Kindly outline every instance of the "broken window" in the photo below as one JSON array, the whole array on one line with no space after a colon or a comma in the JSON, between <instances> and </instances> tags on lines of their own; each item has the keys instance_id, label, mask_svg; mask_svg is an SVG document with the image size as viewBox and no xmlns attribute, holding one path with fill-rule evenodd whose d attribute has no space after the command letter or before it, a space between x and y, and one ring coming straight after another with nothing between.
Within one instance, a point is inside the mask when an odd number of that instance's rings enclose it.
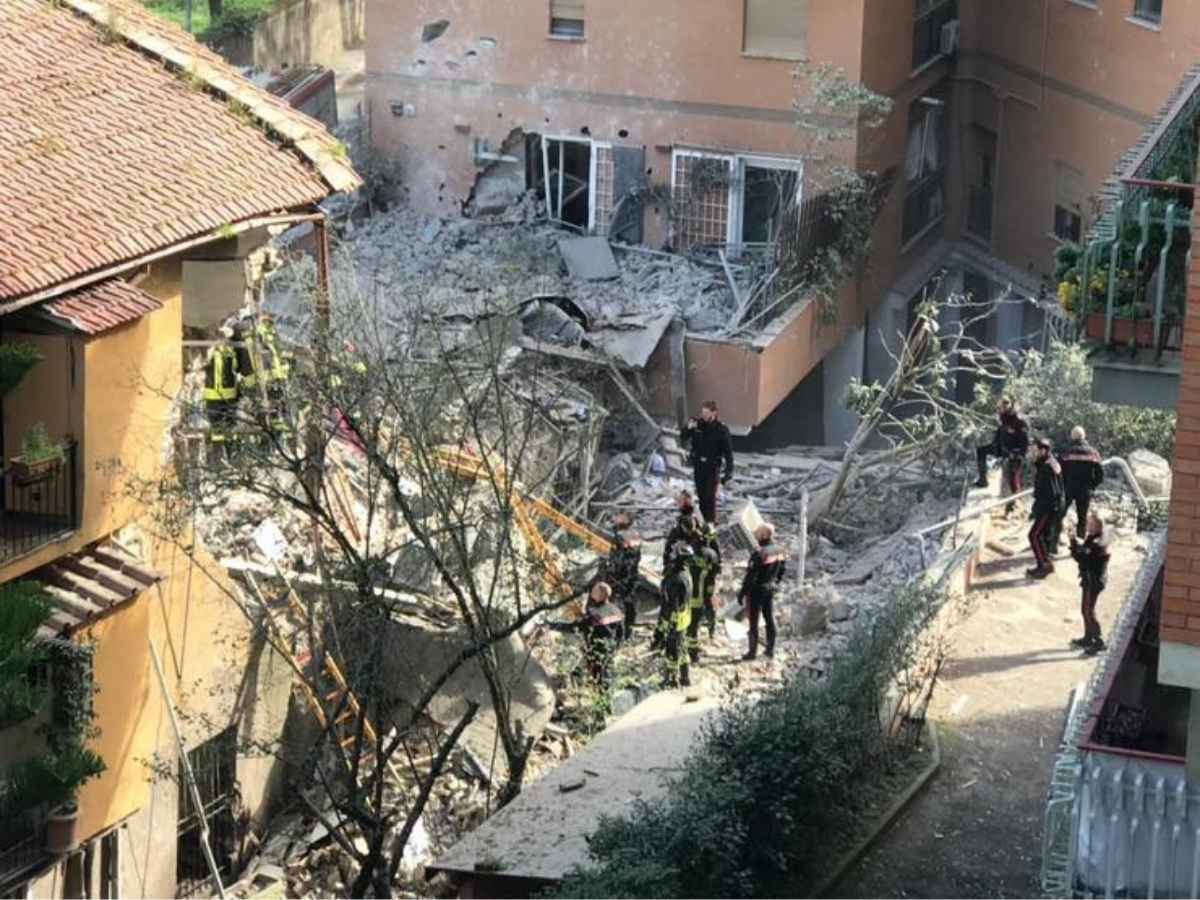
<instances>
[{"instance_id":1,"label":"broken window","mask_svg":"<svg viewBox=\"0 0 1200 900\"><path fill-rule=\"evenodd\" d=\"M946 165L946 139L943 110L945 102L932 98L920 98L910 107L909 134L905 160L905 200L902 230L902 243L910 242L944 217L944 177Z\"/></svg>"},{"instance_id":2,"label":"broken window","mask_svg":"<svg viewBox=\"0 0 1200 900\"><path fill-rule=\"evenodd\" d=\"M238 791L236 776L237 748L237 727L233 726L188 752L188 758L198 789L204 817L207 821L209 844L223 882L227 883L238 869L238 844L236 810ZM179 787L177 841L177 897L190 897L210 889L211 874L201 842L201 810L196 809L181 761L179 776Z\"/></svg>"},{"instance_id":3,"label":"broken window","mask_svg":"<svg viewBox=\"0 0 1200 900\"><path fill-rule=\"evenodd\" d=\"M942 54L942 31L944 26L957 19L957 0L916 0L913 45L913 69L917 69L930 62Z\"/></svg>"},{"instance_id":4,"label":"broken window","mask_svg":"<svg viewBox=\"0 0 1200 900\"><path fill-rule=\"evenodd\" d=\"M802 168L800 161L767 157L714 154L688 150L675 150L672 177L673 216L676 242L681 248L702 245L729 245L731 254L737 256L747 247L770 245L777 242L787 211L800 203Z\"/></svg>"},{"instance_id":5,"label":"broken window","mask_svg":"<svg viewBox=\"0 0 1200 900\"><path fill-rule=\"evenodd\" d=\"M585 0L550 0L550 34L555 37L574 39L582 39L585 35Z\"/></svg>"},{"instance_id":6,"label":"broken window","mask_svg":"<svg viewBox=\"0 0 1200 900\"><path fill-rule=\"evenodd\" d=\"M795 59L804 59L807 54L807 31L809 8L809 0L745 0L743 50L746 54Z\"/></svg>"},{"instance_id":7,"label":"broken window","mask_svg":"<svg viewBox=\"0 0 1200 900\"><path fill-rule=\"evenodd\" d=\"M526 187L542 194L549 219L629 243L640 243L642 238L645 150L639 146L627 146L586 138L526 135Z\"/></svg>"},{"instance_id":8,"label":"broken window","mask_svg":"<svg viewBox=\"0 0 1200 900\"><path fill-rule=\"evenodd\" d=\"M1084 173L1061 161L1055 161L1055 188L1054 235L1062 241L1080 242L1082 227L1082 205L1086 194Z\"/></svg>"},{"instance_id":9,"label":"broken window","mask_svg":"<svg viewBox=\"0 0 1200 900\"><path fill-rule=\"evenodd\" d=\"M542 139L542 187L549 218L584 229L590 228L593 214L592 202L593 142L589 139L546 137Z\"/></svg>"}]
</instances>

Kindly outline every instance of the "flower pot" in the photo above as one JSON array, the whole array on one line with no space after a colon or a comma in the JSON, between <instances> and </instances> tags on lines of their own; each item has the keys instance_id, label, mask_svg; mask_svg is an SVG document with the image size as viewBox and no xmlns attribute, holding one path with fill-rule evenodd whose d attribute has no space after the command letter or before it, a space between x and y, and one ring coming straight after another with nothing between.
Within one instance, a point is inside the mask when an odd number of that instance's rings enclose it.
<instances>
[{"instance_id":1,"label":"flower pot","mask_svg":"<svg viewBox=\"0 0 1200 900\"><path fill-rule=\"evenodd\" d=\"M77 848L79 843L77 834L78 818L78 808L74 806L60 806L53 810L48 816L45 827L45 850L52 855L63 855L71 852Z\"/></svg>"},{"instance_id":2,"label":"flower pot","mask_svg":"<svg viewBox=\"0 0 1200 900\"><path fill-rule=\"evenodd\" d=\"M1154 324L1152 319L1134 319L1114 317L1112 321L1112 334L1111 343L1116 346L1128 346L1131 342L1140 347L1152 347L1154 342ZM1100 343L1105 342L1105 331L1106 317L1104 313L1092 313L1087 316L1086 325L1086 335L1089 340Z\"/></svg>"},{"instance_id":3,"label":"flower pot","mask_svg":"<svg viewBox=\"0 0 1200 900\"><path fill-rule=\"evenodd\" d=\"M21 485L28 484L47 479L63 465L62 457L52 457L28 463L22 455L10 458L10 470L16 484Z\"/></svg>"}]
</instances>

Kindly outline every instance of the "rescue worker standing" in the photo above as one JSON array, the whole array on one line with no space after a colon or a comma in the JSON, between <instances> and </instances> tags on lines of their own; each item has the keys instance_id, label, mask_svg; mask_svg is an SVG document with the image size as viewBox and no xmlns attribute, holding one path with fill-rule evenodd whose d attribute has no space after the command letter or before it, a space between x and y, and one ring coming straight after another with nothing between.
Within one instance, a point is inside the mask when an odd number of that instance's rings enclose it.
<instances>
[{"instance_id":1,"label":"rescue worker standing","mask_svg":"<svg viewBox=\"0 0 1200 900\"><path fill-rule=\"evenodd\" d=\"M739 602L748 605L749 621L749 650L741 659L753 660L757 657L758 639L758 625L760 617L764 620L766 641L765 655L768 659L773 658L776 630L773 604L778 587L784 576L787 555L773 543L775 528L765 523L754 532L759 545L752 555L739 594Z\"/></svg>"},{"instance_id":2,"label":"rescue worker standing","mask_svg":"<svg viewBox=\"0 0 1200 900\"><path fill-rule=\"evenodd\" d=\"M1034 523L1029 532L1029 541L1037 565L1026 571L1026 575L1033 578L1045 578L1054 571L1054 565L1050 558L1049 540L1059 519L1063 501L1062 470L1058 460L1054 458L1050 441L1044 437L1036 441L1035 473L1032 518Z\"/></svg>"},{"instance_id":3,"label":"rescue worker standing","mask_svg":"<svg viewBox=\"0 0 1200 900\"><path fill-rule=\"evenodd\" d=\"M715 637L716 616L715 593L718 578L722 570L722 560L717 529L712 523L706 523L703 534L705 550L712 553L716 560L706 581L704 595L704 617L710 641Z\"/></svg>"},{"instance_id":4,"label":"rescue worker standing","mask_svg":"<svg viewBox=\"0 0 1200 900\"><path fill-rule=\"evenodd\" d=\"M230 450L229 445L233 438L232 432L236 419L235 413L239 394L239 371L237 354L230 342L234 331L228 326L223 326L220 330L222 341L211 349L205 368L205 383L203 395L209 427L209 439L212 444L221 446L228 457Z\"/></svg>"},{"instance_id":5,"label":"rescue worker standing","mask_svg":"<svg viewBox=\"0 0 1200 900\"><path fill-rule=\"evenodd\" d=\"M629 516L623 513L615 517L609 554L605 561L605 579L613 588L613 602L623 610L622 640L628 641L632 639L637 613L636 594L641 558L641 539L629 530L632 523Z\"/></svg>"},{"instance_id":6,"label":"rescue worker standing","mask_svg":"<svg viewBox=\"0 0 1200 900\"><path fill-rule=\"evenodd\" d=\"M733 455L730 431L719 419L719 411L715 401L709 400L702 404L699 421L690 418L680 437L688 442L689 450L688 459L693 467L695 487L701 514L706 522L715 522L718 484L727 484L732 477L733 469Z\"/></svg>"},{"instance_id":7,"label":"rescue worker standing","mask_svg":"<svg viewBox=\"0 0 1200 900\"><path fill-rule=\"evenodd\" d=\"M282 425L283 415L284 385L290 376L291 368L291 355L281 350L272 314L265 313L260 316L254 329L246 334L245 338L251 369L244 377L245 387L255 390L264 390L267 402L278 425Z\"/></svg>"},{"instance_id":8,"label":"rescue worker standing","mask_svg":"<svg viewBox=\"0 0 1200 900\"><path fill-rule=\"evenodd\" d=\"M1087 529L1089 508L1092 493L1103 481L1104 473L1100 454L1087 443L1085 430L1079 425L1071 430L1071 442L1060 457L1063 473L1064 494L1063 519L1073 503L1076 511L1076 537L1083 541Z\"/></svg>"},{"instance_id":9,"label":"rescue worker standing","mask_svg":"<svg viewBox=\"0 0 1200 900\"><path fill-rule=\"evenodd\" d=\"M576 631L582 633L586 668L589 678L594 686L606 691L609 685L610 664L621 633L622 613L611 601L612 589L606 582L597 582L591 586L584 616L574 622L554 622L548 623L552 629L564 632Z\"/></svg>"},{"instance_id":10,"label":"rescue worker standing","mask_svg":"<svg viewBox=\"0 0 1200 900\"><path fill-rule=\"evenodd\" d=\"M988 487L987 460L990 455L1001 459L1002 482L1001 486L1002 496L1009 496L1020 492L1022 488L1022 472L1029 445L1028 425L1017 413L1011 398L1005 397L1000 400L998 407L999 424L990 443L977 448L978 479L974 485L978 488ZM1011 513L1014 503L1006 505L1006 514Z\"/></svg>"},{"instance_id":11,"label":"rescue worker standing","mask_svg":"<svg viewBox=\"0 0 1200 900\"><path fill-rule=\"evenodd\" d=\"M681 543L673 549L671 567L662 584L663 602L663 615L658 626L662 630L665 653L663 687L690 686L689 655L683 651L690 619L693 584L689 569L694 552L689 544Z\"/></svg>"},{"instance_id":12,"label":"rescue worker standing","mask_svg":"<svg viewBox=\"0 0 1200 900\"><path fill-rule=\"evenodd\" d=\"M664 553L664 576L671 567L673 550L682 542L687 544L697 553L703 544L702 525L695 513L692 496L688 491L682 491L677 499L678 519L667 536Z\"/></svg>"},{"instance_id":13,"label":"rescue worker standing","mask_svg":"<svg viewBox=\"0 0 1200 900\"><path fill-rule=\"evenodd\" d=\"M713 583L720 565L718 556L711 547L705 546L700 553L692 555L691 571L693 587L690 603L690 619L687 631L687 650L691 662L697 662L700 656L699 641L699 630L702 620L707 621L706 603L711 607Z\"/></svg>"},{"instance_id":14,"label":"rescue worker standing","mask_svg":"<svg viewBox=\"0 0 1200 900\"><path fill-rule=\"evenodd\" d=\"M1110 552L1104 530L1104 524L1098 515L1092 514L1087 520L1084 539L1081 543L1073 534L1070 538L1070 551L1078 566L1082 592L1081 613L1085 635L1070 642L1072 647L1083 649L1085 655L1091 656L1104 650L1106 645L1102 639L1100 626L1095 614L1095 609L1099 594L1105 589Z\"/></svg>"}]
</instances>

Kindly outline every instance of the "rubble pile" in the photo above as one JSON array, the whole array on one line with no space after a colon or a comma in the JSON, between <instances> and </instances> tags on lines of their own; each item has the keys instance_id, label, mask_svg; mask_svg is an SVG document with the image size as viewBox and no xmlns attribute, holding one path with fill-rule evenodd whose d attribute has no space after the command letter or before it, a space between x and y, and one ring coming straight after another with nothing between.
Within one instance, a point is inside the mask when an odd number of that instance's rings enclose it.
<instances>
[{"instance_id":1,"label":"rubble pile","mask_svg":"<svg viewBox=\"0 0 1200 900\"><path fill-rule=\"evenodd\" d=\"M483 317L511 311L522 314L529 337L566 346L587 346L591 334L629 333L649 328L660 337L656 321L681 315L691 332L714 333L723 331L738 306L723 267L680 255L620 245L611 248L602 238L596 251L606 263L597 277L575 277L566 262L559 242L571 241L571 232L548 222L532 193L497 216L446 220L426 218L401 206L357 223L345 221L342 238L333 254L332 284L338 296L381 297L400 306L413 302L451 318ZM268 287L267 307L285 314L315 287L315 263L303 256L272 277ZM749 277L750 268L731 264L731 272ZM608 253L616 264L607 267Z\"/></svg>"}]
</instances>

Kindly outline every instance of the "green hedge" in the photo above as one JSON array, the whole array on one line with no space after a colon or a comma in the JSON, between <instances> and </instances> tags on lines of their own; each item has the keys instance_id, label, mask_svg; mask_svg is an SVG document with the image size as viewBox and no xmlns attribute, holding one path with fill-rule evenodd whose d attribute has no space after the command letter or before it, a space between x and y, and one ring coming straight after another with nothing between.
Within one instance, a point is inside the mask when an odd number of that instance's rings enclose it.
<instances>
[{"instance_id":1,"label":"green hedge","mask_svg":"<svg viewBox=\"0 0 1200 900\"><path fill-rule=\"evenodd\" d=\"M845 831L853 819L854 797L863 776L888 763L892 748L882 723L881 700L900 672L911 666L919 653L922 631L944 602L944 593L928 587L914 586L899 591L871 623L864 623L852 635L847 649L820 680L801 673L792 674L759 700L741 700L727 705L707 722L682 774L670 782L665 798L651 804L639 801L627 815L605 819L589 840L592 865L572 872L549 897L726 897L795 896L827 868L834 836Z\"/></svg>"}]
</instances>

